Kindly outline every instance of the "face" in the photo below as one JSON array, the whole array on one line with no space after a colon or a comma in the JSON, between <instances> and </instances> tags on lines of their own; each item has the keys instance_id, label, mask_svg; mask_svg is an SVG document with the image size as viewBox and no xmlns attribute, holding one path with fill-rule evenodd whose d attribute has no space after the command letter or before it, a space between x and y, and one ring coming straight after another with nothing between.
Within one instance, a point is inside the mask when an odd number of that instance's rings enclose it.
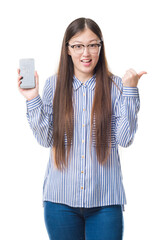
<instances>
[{"instance_id":1,"label":"face","mask_svg":"<svg viewBox=\"0 0 164 240\"><path fill-rule=\"evenodd\" d=\"M76 77L80 80L84 82L85 81L92 77L93 73L99 59L100 47L98 47L98 51L92 51L89 47L85 47L81 53L80 51L80 53L70 46L75 45L82 44L86 46L87 46L90 44L91 47L95 45L93 44L99 44L100 42L100 40L97 35L93 33L90 29L86 28L84 31L77 34L70 39L68 49L68 53L71 57L74 65L74 73Z\"/></svg>"}]
</instances>

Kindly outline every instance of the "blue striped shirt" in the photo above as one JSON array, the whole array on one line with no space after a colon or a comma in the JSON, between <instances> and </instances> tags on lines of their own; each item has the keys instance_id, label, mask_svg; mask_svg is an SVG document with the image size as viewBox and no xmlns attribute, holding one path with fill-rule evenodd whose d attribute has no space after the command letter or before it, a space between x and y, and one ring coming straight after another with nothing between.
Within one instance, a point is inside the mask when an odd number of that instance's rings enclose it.
<instances>
[{"instance_id":1,"label":"blue striped shirt","mask_svg":"<svg viewBox=\"0 0 164 240\"><path fill-rule=\"evenodd\" d=\"M90 122L92 105L95 89L96 79L95 75L84 84L74 76L72 84L73 84L74 130L73 142L74 144L69 160L69 166L63 171L58 170L54 165L52 151L53 139L52 141L53 125L53 100L56 84L56 74L47 79L44 87L42 99L39 95L35 98L27 102L27 118L34 135L41 146L50 148L50 155L45 176L43 188L43 201L48 201L66 204L73 207L86 207L84 208L118 204L122 205L126 204L126 198L122 179L122 175L119 155L118 150L118 146L127 147L132 143L137 127L137 115L140 105L138 89L137 87L123 87L121 77L113 76L113 80L111 92L112 98L112 121L111 152L107 162L102 166L97 160L95 145L94 147L92 144L91 153L90 155Z\"/></svg>"}]
</instances>

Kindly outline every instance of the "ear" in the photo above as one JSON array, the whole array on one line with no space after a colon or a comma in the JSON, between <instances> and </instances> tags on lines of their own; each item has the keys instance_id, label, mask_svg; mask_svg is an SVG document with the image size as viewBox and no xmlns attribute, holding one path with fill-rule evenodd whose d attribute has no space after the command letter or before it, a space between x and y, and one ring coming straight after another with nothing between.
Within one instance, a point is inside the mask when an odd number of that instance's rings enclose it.
<instances>
[{"instance_id":1,"label":"ear","mask_svg":"<svg viewBox=\"0 0 164 240\"><path fill-rule=\"evenodd\" d=\"M67 52L69 56L70 55L71 57L71 53L69 47Z\"/></svg>"}]
</instances>

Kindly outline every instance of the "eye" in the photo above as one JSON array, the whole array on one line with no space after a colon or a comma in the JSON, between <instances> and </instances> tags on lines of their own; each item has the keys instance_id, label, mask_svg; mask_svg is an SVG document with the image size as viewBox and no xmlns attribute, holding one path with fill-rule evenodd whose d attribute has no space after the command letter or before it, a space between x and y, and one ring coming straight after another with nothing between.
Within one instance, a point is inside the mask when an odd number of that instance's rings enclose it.
<instances>
[{"instance_id":1,"label":"eye","mask_svg":"<svg viewBox=\"0 0 164 240\"><path fill-rule=\"evenodd\" d=\"M97 48L97 44L90 44L89 47L92 48Z\"/></svg>"},{"instance_id":2,"label":"eye","mask_svg":"<svg viewBox=\"0 0 164 240\"><path fill-rule=\"evenodd\" d=\"M83 46L82 44L76 44L78 45L74 45L74 49L80 50L84 47Z\"/></svg>"}]
</instances>

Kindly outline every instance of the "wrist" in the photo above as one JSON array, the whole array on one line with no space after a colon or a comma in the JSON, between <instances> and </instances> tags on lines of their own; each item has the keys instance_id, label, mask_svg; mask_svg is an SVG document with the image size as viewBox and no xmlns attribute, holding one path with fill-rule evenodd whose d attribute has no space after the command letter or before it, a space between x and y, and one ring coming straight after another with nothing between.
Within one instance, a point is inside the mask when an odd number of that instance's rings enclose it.
<instances>
[{"instance_id":1,"label":"wrist","mask_svg":"<svg viewBox=\"0 0 164 240\"><path fill-rule=\"evenodd\" d=\"M131 83L127 84L129 83L123 83L123 87L129 87L134 88L132 87L137 87L137 84L133 83L135 84Z\"/></svg>"},{"instance_id":2,"label":"wrist","mask_svg":"<svg viewBox=\"0 0 164 240\"><path fill-rule=\"evenodd\" d=\"M42 105L42 101L40 95L38 95L38 96L28 101L29 100L26 101L27 107L27 111L29 111L41 106Z\"/></svg>"},{"instance_id":3,"label":"wrist","mask_svg":"<svg viewBox=\"0 0 164 240\"><path fill-rule=\"evenodd\" d=\"M30 97L26 97L26 100L29 101L30 101L38 97L39 94L37 94L35 95Z\"/></svg>"}]
</instances>

